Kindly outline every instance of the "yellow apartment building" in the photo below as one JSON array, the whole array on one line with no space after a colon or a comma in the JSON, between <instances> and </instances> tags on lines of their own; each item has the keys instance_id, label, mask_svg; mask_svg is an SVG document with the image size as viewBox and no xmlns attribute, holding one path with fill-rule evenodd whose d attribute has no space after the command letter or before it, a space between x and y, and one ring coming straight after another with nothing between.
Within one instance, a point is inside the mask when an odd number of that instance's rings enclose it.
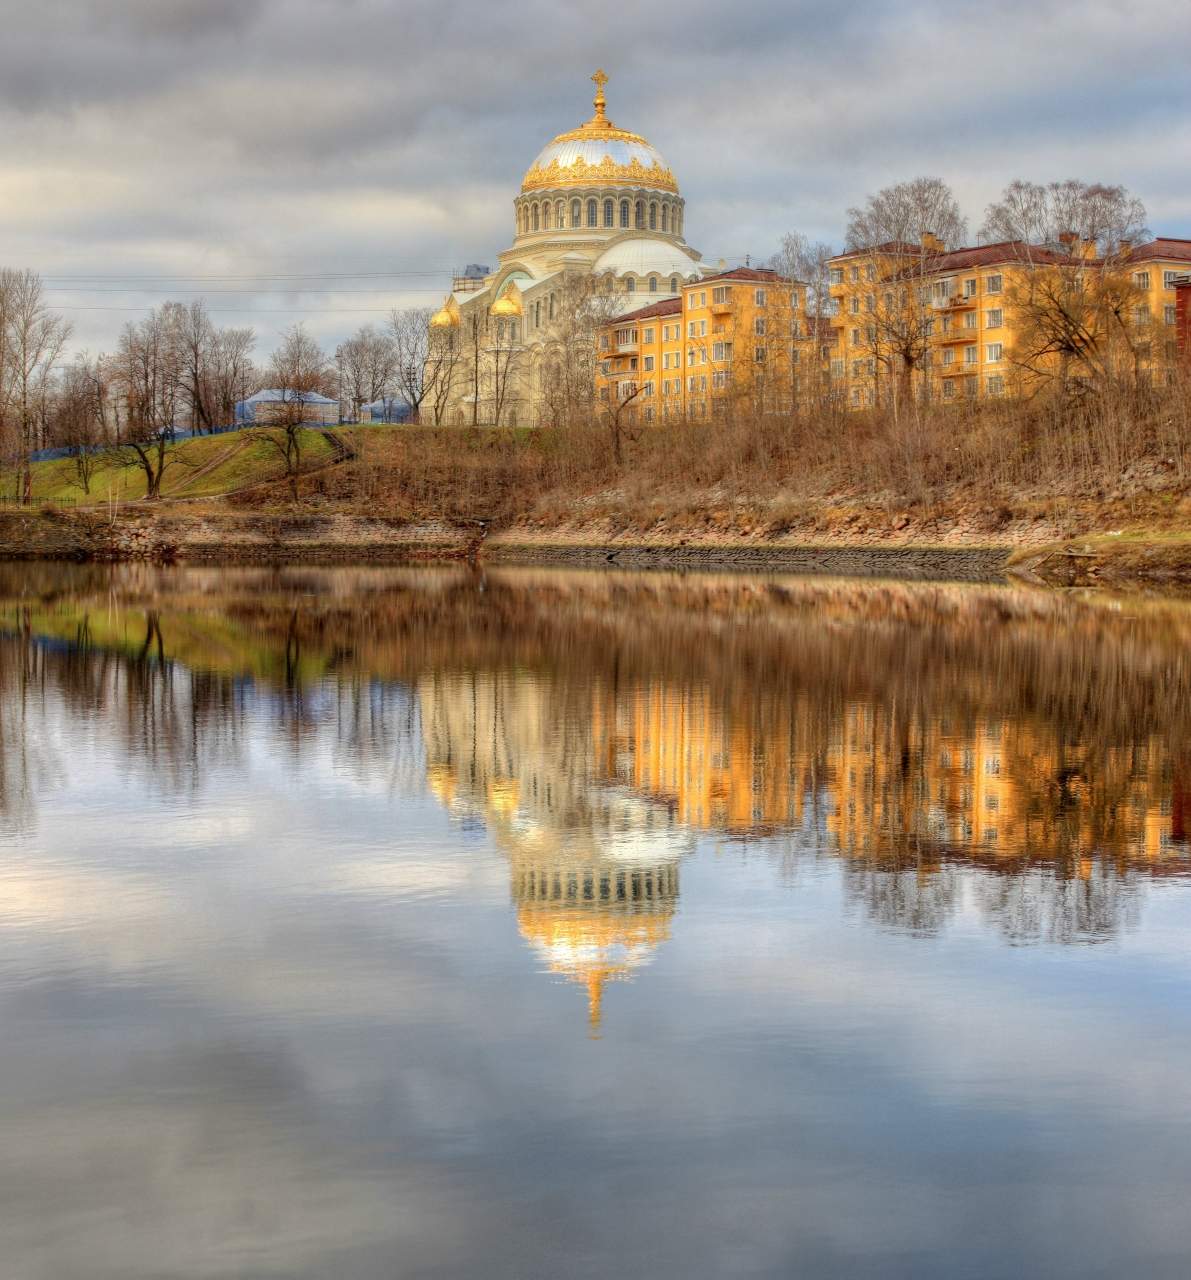
<instances>
[{"instance_id":1,"label":"yellow apartment building","mask_svg":"<svg viewBox=\"0 0 1191 1280\"><path fill-rule=\"evenodd\" d=\"M813 358L815 343L806 314L806 286L765 268L737 267L682 285L677 298L665 299L605 322L598 339L597 395L601 405L613 410L622 405L639 420L704 417L731 407L769 413L789 410L795 402L803 366Z\"/></svg>"},{"instance_id":2,"label":"yellow apartment building","mask_svg":"<svg viewBox=\"0 0 1191 1280\"><path fill-rule=\"evenodd\" d=\"M1093 247L1066 243L1057 248L1014 241L948 250L934 237L925 236L921 244L893 243L837 256L829 263L830 316L837 340L830 357L830 379L837 396L855 409L873 405L891 394L902 369L912 365L912 390L945 401L1002 395L1016 389L1027 376L1014 361L1015 345L1024 337L1012 298L1028 272L1045 268L1100 269ZM1175 280L1191 267L1191 241L1161 238L1131 250L1117 270L1127 274L1138 295L1132 322L1137 330L1150 329L1142 338L1151 372L1177 358Z\"/></svg>"}]
</instances>

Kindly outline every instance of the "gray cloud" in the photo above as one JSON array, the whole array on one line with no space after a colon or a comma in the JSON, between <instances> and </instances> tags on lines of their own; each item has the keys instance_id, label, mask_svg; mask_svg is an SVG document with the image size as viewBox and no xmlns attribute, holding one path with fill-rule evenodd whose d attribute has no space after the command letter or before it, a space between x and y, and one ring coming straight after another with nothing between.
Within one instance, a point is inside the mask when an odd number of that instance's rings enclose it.
<instances>
[{"instance_id":1,"label":"gray cloud","mask_svg":"<svg viewBox=\"0 0 1191 1280\"><path fill-rule=\"evenodd\" d=\"M55 276L423 271L372 282L379 293L212 295L211 302L231 323L253 320L266 347L294 306L329 343L391 305L433 301L455 265L491 259L510 237L512 196L532 156L552 134L587 117L593 66L609 70L612 117L649 135L675 168L688 200L688 236L711 257L768 254L791 226L838 242L848 206L883 183L929 171L952 181L975 227L985 205L1011 177L1084 177L1126 182L1147 201L1155 230L1191 235L1191 201L1181 177L1191 165L1190 94L1179 53L1191 43L1191 9L1162 0L1074 6L1067 0L1011 0L992 17L983 5L917 0L895 6L864 0L845 8L766 0L743 7L663 0L645 9L611 0L599 12L531 0L516 5L457 0L233 0L111 0L103 5L61 0L7 13L0 60L0 232L4 260ZM106 347L133 310L186 290L153 280L140 293L55 293L71 312L81 345Z\"/></svg>"}]
</instances>

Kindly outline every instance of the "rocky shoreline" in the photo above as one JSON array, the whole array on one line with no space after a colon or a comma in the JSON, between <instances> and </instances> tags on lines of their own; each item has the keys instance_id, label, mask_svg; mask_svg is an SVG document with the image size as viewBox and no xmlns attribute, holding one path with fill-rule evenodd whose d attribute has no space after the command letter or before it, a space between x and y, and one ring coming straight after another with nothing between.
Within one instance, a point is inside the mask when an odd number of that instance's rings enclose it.
<instances>
[{"instance_id":1,"label":"rocky shoreline","mask_svg":"<svg viewBox=\"0 0 1191 1280\"><path fill-rule=\"evenodd\" d=\"M402 564L467 560L500 565L755 572L985 582L1015 578L1053 586L1137 586L1175 589L1191 585L1191 541L1106 542L1102 539L1042 545L914 542L901 537L881 543L851 541L845 531L824 539L710 538L652 535L583 536L583 529L489 531L482 520L466 525L339 513L196 513L178 507L150 510L140 507L112 515L102 510L66 512L54 509L0 513L0 559L49 559L83 561L251 565Z\"/></svg>"}]
</instances>

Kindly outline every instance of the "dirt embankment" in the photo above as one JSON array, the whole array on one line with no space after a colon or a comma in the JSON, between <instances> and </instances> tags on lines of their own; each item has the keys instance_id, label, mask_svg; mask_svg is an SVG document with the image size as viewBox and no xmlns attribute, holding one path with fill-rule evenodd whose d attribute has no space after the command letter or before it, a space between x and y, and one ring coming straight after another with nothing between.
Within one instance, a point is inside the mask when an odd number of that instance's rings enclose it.
<instances>
[{"instance_id":1,"label":"dirt embankment","mask_svg":"<svg viewBox=\"0 0 1191 1280\"><path fill-rule=\"evenodd\" d=\"M778 527L750 513L723 519L703 512L632 528L613 520L576 517L564 523L525 522L494 532L482 521L462 523L311 510L272 513L167 506L128 508L119 513L39 511L0 514L0 558L241 564L375 564L474 559L490 563L806 573L927 579L985 580L1012 575L1055 586L1129 585L1179 589L1191 586L1191 535L1172 526L1147 534L1117 530L1072 537L1055 520L1026 513L1003 519L949 517L946 513L836 511L828 518L821 510L800 521L785 518Z\"/></svg>"}]
</instances>

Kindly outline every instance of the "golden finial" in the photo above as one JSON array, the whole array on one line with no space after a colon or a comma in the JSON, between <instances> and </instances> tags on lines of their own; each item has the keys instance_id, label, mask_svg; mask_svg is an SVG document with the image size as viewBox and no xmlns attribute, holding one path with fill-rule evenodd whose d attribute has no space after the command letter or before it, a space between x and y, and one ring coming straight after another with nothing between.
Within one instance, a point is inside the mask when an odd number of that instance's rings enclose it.
<instances>
[{"instance_id":1,"label":"golden finial","mask_svg":"<svg viewBox=\"0 0 1191 1280\"><path fill-rule=\"evenodd\" d=\"M591 973L588 977L586 982L589 1006L589 1033L594 1039L599 1037L602 1012L603 975L598 973Z\"/></svg>"},{"instance_id":2,"label":"golden finial","mask_svg":"<svg viewBox=\"0 0 1191 1280\"><path fill-rule=\"evenodd\" d=\"M598 69L591 77L597 88L596 94L593 103L596 113L592 123L605 121L606 98L604 92L604 87L608 81L608 77L602 69Z\"/></svg>"}]
</instances>

